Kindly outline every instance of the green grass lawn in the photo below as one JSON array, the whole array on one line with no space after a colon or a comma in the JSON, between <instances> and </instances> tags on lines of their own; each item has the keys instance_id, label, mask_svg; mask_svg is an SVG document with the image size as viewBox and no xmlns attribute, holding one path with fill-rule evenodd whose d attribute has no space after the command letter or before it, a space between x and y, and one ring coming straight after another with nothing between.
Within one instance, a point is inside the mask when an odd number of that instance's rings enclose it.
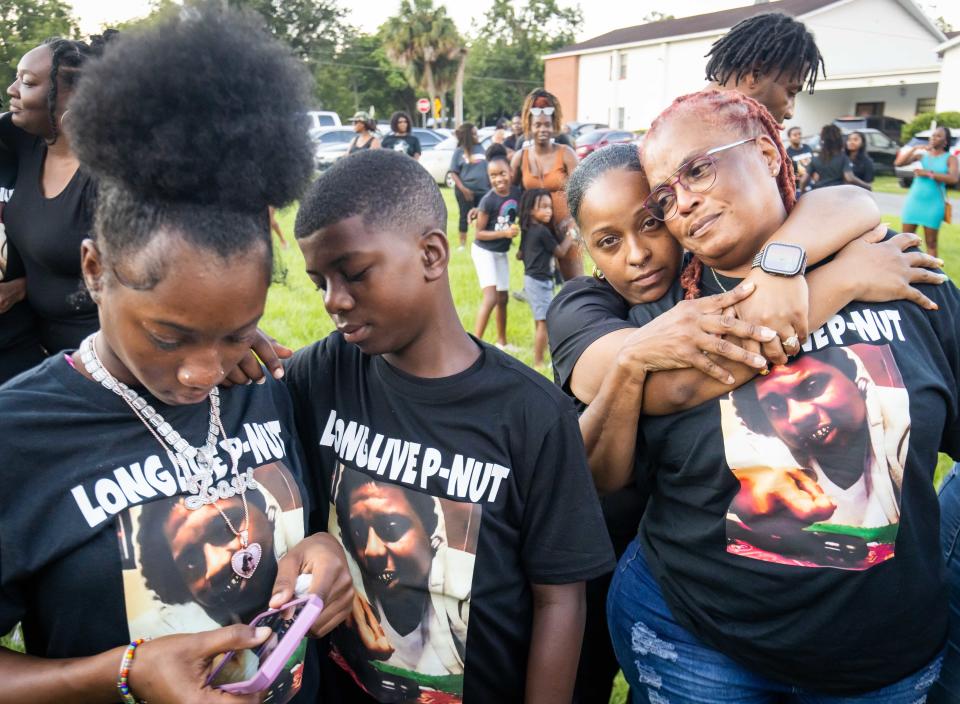
<instances>
[{"instance_id":1,"label":"green grass lawn","mask_svg":"<svg viewBox=\"0 0 960 704\"><path fill-rule=\"evenodd\" d=\"M909 190L900 186L897 178L891 175L884 175L876 177L872 185L875 192L906 195Z\"/></svg>"}]
</instances>

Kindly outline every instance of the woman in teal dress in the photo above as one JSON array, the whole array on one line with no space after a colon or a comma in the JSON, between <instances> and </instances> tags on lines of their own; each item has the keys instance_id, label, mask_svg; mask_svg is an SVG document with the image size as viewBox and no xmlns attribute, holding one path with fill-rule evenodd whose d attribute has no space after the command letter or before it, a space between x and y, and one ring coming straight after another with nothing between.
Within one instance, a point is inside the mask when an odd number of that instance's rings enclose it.
<instances>
[{"instance_id":1,"label":"woman in teal dress","mask_svg":"<svg viewBox=\"0 0 960 704\"><path fill-rule=\"evenodd\" d=\"M896 166L906 165L920 159L921 166L916 172L902 212L902 228L904 232L915 233L918 226L923 225L927 252L933 256L937 256L937 241L939 228L944 218L946 191L947 185L955 185L958 181L958 161L956 156L950 155L949 150L952 142L949 128L941 125L932 132L928 145L919 145L906 149L898 155L895 162Z\"/></svg>"}]
</instances>

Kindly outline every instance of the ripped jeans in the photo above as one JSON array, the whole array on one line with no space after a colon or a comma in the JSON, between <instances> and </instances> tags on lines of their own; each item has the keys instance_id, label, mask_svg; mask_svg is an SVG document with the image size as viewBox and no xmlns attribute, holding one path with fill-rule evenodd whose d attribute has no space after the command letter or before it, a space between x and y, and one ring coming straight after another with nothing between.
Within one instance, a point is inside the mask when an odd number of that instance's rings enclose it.
<instances>
[{"instance_id":1,"label":"ripped jeans","mask_svg":"<svg viewBox=\"0 0 960 704\"><path fill-rule=\"evenodd\" d=\"M607 614L615 653L632 692L634 704L807 704L922 704L926 699L928 690L939 674L942 655L912 675L880 690L860 695L847 696L825 695L777 682L754 673L698 640L675 621L647 565L638 537L630 545L618 564L608 593Z\"/></svg>"}]
</instances>

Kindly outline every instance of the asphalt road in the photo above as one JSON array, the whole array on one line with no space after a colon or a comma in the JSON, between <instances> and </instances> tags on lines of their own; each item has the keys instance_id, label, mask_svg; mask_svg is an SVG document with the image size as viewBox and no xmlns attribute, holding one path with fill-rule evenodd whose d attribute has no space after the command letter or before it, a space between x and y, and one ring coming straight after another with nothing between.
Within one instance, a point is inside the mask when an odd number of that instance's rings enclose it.
<instances>
[{"instance_id":1,"label":"asphalt road","mask_svg":"<svg viewBox=\"0 0 960 704\"><path fill-rule=\"evenodd\" d=\"M882 215L893 215L899 217L906 197L905 195L884 193L872 193L880 210Z\"/></svg>"}]
</instances>

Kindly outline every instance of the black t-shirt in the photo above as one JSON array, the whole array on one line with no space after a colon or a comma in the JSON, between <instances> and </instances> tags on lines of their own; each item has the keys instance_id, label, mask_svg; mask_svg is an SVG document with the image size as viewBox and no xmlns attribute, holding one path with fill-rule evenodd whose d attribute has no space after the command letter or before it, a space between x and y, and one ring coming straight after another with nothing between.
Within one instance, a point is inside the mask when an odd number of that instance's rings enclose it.
<instances>
[{"instance_id":1,"label":"black t-shirt","mask_svg":"<svg viewBox=\"0 0 960 704\"><path fill-rule=\"evenodd\" d=\"M0 315L0 355L6 350L36 339L35 319L26 300L22 300ZM5 221L3 212L15 186L17 173L17 161L16 154L7 148L0 141L0 225ZM0 245L6 245L0 258L6 258L5 268L0 274L0 281L9 281L24 277L23 261L14 245L5 239L5 233L0 236ZM5 118L0 117L0 123Z\"/></svg>"},{"instance_id":2,"label":"black t-shirt","mask_svg":"<svg viewBox=\"0 0 960 704\"><path fill-rule=\"evenodd\" d=\"M384 138L381 144L381 149L388 149L400 152L412 157L422 153L421 145L419 140L416 136L409 134L402 135L391 133Z\"/></svg>"},{"instance_id":3,"label":"black t-shirt","mask_svg":"<svg viewBox=\"0 0 960 704\"><path fill-rule=\"evenodd\" d=\"M808 168L809 175L818 174L819 178L811 184L814 189L845 184L844 173L851 170L849 160L844 152L836 155L825 161L821 156L814 156Z\"/></svg>"},{"instance_id":4,"label":"black t-shirt","mask_svg":"<svg viewBox=\"0 0 960 704\"><path fill-rule=\"evenodd\" d=\"M18 173L14 194L4 208L4 221L7 235L22 257L27 279L27 299L39 318L41 341L49 352L77 347L82 339L98 328L96 307L91 300L77 295L82 289L80 266L80 247L82 240L90 236L96 192L95 181L80 167L62 193L47 199L41 191L41 174L47 146L42 138L32 136L15 127L8 114L0 118L0 140L18 157Z\"/></svg>"},{"instance_id":5,"label":"black t-shirt","mask_svg":"<svg viewBox=\"0 0 960 704\"><path fill-rule=\"evenodd\" d=\"M795 148L789 144L786 148L786 152L789 157L794 158L799 156L808 155L812 155L812 150L809 145L801 144L800 148Z\"/></svg>"},{"instance_id":6,"label":"black t-shirt","mask_svg":"<svg viewBox=\"0 0 960 704\"><path fill-rule=\"evenodd\" d=\"M352 627L344 624L333 633L333 658L383 702L522 702L532 623L531 583L560 584L583 581L609 571L614 565L586 463L575 411L567 398L539 375L506 354L479 342L481 356L469 369L448 378L417 379L392 368L381 356L366 356L336 333L294 355L285 377L293 395L300 436L329 514L327 527L344 545L370 629L383 634L377 658Z\"/></svg>"},{"instance_id":7,"label":"black t-shirt","mask_svg":"<svg viewBox=\"0 0 960 704\"><path fill-rule=\"evenodd\" d=\"M524 136L522 135L511 134L505 138L503 144L509 149L516 151L522 148L524 140Z\"/></svg>"},{"instance_id":8,"label":"black t-shirt","mask_svg":"<svg viewBox=\"0 0 960 704\"><path fill-rule=\"evenodd\" d=\"M641 526L641 538L649 564L676 619L699 638L758 673L789 684L833 694L863 693L890 685L930 662L944 642L948 616L939 545L937 497L932 483L938 450L960 458L960 339L960 294L950 282L921 288L941 309L930 313L909 302L848 305L810 337L799 357L721 398L674 415L642 418L640 425L654 489ZM822 490L828 502L802 521L775 500L770 511L753 502L746 487L784 480L810 496ZM659 312L641 307L631 309L630 319L641 325ZM703 296L720 292L710 276L701 280ZM728 290L738 281L726 279Z\"/></svg>"},{"instance_id":9,"label":"black t-shirt","mask_svg":"<svg viewBox=\"0 0 960 704\"><path fill-rule=\"evenodd\" d=\"M524 271L525 275L538 280L550 280L553 275L553 261L554 253L559 245L556 238L551 230L542 224L536 223L531 226L523 235L521 246L523 254Z\"/></svg>"},{"instance_id":10,"label":"black t-shirt","mask_svg":"<svg viewBox=\"0 0 960 704\"><path fill-rule=\"evenodd\" d=\"M875 177L874 164L873 160L865 152L860 155L849 159L853 174L858 178L868 183L872 183Z\"/></svg>"},{"instance_id":11,"label":"black t-shirt","mask_svg":"<svg viewBox=\"0 0 960 704\"><path fill-rule=\"evenodd\" d=\"M499 195L492 189L487 192L480 201L479 207L487 216L487 230L503 231L508 229L517 221L518 205L521 195L521 188L512 185L508 194L503 196ZM482 240L478 238L474 239L475 245L493 252L508 252L511 246L512 240L509 236L494 240Z\"/></svg>"},{"instance_id":12,"label":"black t-shirt","mask_svg":"<svg viewBox=\"0 0 960 704\"><path fill-rule=\"evenodd\" d=\"M73 370L62 354L57 354L0 388L0 480L5 488L0 508L0 632L6 633L18 622L22 622L27 653L41 657L62 658L91 656L137 638L206 630L236 622L248 622L267 607L275 577L277 559L304 537L308 493L302 489L300 448L295 435L290 398L280 382L221 389L222 422L228 436L243 449L238 469L247 488L250 542L260 544L261 559L249 580L240 579L227 561L207 578L209 556L235 552L240 545L212 504L192 511L185 507L193 465L177 466L121 398ZM209 404L170 407L144 396L195 447L206 441ZM316 658L305 654L305 644L280 680L287 691L302 681L298 702L316 702L318 682ZM236 526L244 524L242 500L235 496L216 502ZM230 457L220 446L216 477L230 481Z\"/></svg>"}]
</instances>

